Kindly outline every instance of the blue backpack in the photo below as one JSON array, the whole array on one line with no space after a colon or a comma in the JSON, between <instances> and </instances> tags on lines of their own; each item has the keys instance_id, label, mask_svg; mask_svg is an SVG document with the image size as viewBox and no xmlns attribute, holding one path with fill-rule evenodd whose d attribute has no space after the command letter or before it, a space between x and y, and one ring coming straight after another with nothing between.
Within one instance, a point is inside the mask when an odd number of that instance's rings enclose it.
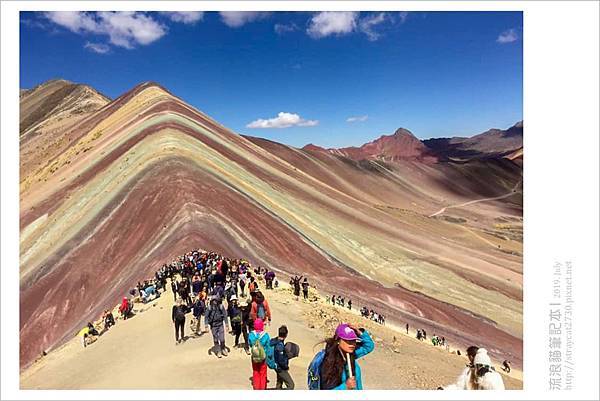
<instances>
[{"instance_id":1,"label":"blue backpack","mask_svg":"<svg viewBox=\"0 0 600 401\"><path fill-rule=\"evenodd\" d=\"M275 370L277 369L277 365L275 361L274 354L274 348L275 347L270 344L269 343L265 350L266 352L266 361L268 368Z\"/></svg>"},{"instance_id":2,"label":"blue backpack","mask_svg":"<svg viewBox=\"0 0 600 401\"><path fill-rule=\"evenodd\" d=\"M325 356L325 350L320 350L315 356L311 362L308 368L308 386L309 390L320 390L320 372L321 366Z\"/></svg>"},{"instance_id":3,"label":"blue backpack","mask_svg":"<svg viewBox=\"0 0 600 401\"><path fill-rule=\"evenodd\" d=\"M262 302L257 304L257 317L263 320L265 319L266 313L265 308L263 303Z\"/></svg>"}]
</instances>

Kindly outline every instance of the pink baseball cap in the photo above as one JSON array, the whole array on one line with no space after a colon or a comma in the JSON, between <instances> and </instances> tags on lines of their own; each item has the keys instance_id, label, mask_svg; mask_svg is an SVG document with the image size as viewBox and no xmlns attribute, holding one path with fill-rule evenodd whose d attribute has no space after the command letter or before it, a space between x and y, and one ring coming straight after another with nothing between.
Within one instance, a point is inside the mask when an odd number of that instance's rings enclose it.
<instances>
[{"instance_id":1,"label":"pink baseball cap","mask_svg":"<svg viewBox=\"0 0 600 401\"><path fill-rule=\"evenodd\" d=\"M361 341L354 330L346 323L341 323L336 329L335 334L341 339L350 341L352 340Z\"/></svg>"}]
</instances>

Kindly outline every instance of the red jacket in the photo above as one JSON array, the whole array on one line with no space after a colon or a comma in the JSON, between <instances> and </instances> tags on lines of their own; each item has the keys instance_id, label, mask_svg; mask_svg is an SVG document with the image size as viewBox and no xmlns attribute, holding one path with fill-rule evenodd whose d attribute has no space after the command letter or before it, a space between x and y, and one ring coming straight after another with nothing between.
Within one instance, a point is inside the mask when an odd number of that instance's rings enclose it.
<instances>
[{"instance_id":1,"label":"red jacket","mask_svg":"<svg viewBox=\"0 0 600 401\"><path fill-rule=\"evenodd\" d=\"M250 314L251 318L254 322L258 317L257 315L258 311L258 305L256 301L253 301L251 307ZM265 320L271 321L271 313L269 305L266 299L263 301L263 305L265 310Z\"/></svg>"}]
</instances>

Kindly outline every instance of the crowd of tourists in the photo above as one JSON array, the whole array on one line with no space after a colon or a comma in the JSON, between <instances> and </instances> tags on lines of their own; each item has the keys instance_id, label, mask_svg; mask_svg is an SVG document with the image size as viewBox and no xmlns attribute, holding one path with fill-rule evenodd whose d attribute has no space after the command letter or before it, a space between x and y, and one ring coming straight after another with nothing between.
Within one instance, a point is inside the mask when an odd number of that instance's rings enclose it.
<instances>
[{"instance_id":1,"label":"crowd of tourists","mask_svg":"<svg viewBox=\"0 0 600 401\"><path fill-rule=\"evenodd\" d=\"M365 318L385 326L385 316L371 309L366 306L362 306L359 310L360 315ZM348 299L346 303L345 298L340 295L333 295L326 300L333 305L338 306L352 310L352 300Z\"/></svg>"},{"instance_id":2,"label":"crowd of tourists","mask_svg":"<svg viewBox=\"0 0 600 401\"><path fill-rule=\"evenodd\" d=\"M129 292L130 297L124 296L118 310L121 319L125 320L134 316L133 307L134 302L148 303L171 290L174 304L171 310L171 318L175 333L175 345L180 344L190 338L185 335L186 315L191 314L189 325L191 331L196 337L210 332L214 341L210 352L218 358L227 357L230 351L226 344L226 332L233 337L233 348L242 348L249 357L252 371L252 385L255 390L267 389L267 369L273 369L277 374L276 389L295 389L295 383L289 371L289 360L299 356L299 345L287 341L289 333L286 325L280 325L272 339L267 330L272 320L272 311L262 289L268 290L279 287L276 272L259 266L254 268L247 260L226 258L215 252L208 252L197 249L189 252L162 266L155 273L153 278L139 282ZM363 390L361 370L357 360L372 352L375 346L368 331L347 323L340 323L333 334L322 342L323 347L312 359L307 372L307 385L310 390ZM471 347L466 351L470 361L456 383L438 389L504 389L502 378L495 370L484 348ZM84 347L115 325L115 318L110 310L105 310L102 316L100 332L90 321L79 333ZM301 292L304 299L308 299L310 285L306 277L296 275L290 278L289 283L293 290L293 294L298 300ZM385 325L385 317L364 305L360 310L361 316ZM327 302L352 310L352 302L334 294ZM434 335L431 340L434 345L447 346L445 338ZM425 329L419 329L416 336L420 340L427 340ZM502 370L510 371L510 364L506 360Z\"/></svg>"}]
</instances>

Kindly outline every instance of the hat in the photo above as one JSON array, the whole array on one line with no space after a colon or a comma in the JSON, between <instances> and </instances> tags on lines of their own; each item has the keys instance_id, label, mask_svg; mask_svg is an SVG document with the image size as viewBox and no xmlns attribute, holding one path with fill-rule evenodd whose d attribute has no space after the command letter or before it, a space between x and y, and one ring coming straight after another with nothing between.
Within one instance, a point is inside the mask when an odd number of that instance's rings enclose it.
<instances>
[{"instance_id":1,"label":"hat","mask_svg":"<svg viewBox=\"0 0 600 401\"><path fill-rule=\"evenodd\" d=\"M230 298L230 301L237 300L238 299L236 295L232 295Z\"/></svg>"},{"instance_id":2,"label":"hat","mask_svg":"<svg viewBox=\"0 0 600 401\"><path fill-rule=\"evenodd\" d=\"M254 321L254 330L259 332L263 331L264 327L264 323L262 319L259 318Z\"/></svg>"},{"instance_id":3,"label":"hat","mask_svg":"<svg viewBox=\"0 0 600 401\"><path fill-rule=\"evenodd\" d=\"M335 334L341 339L350 341L353 340L360 341L360 338L357 336L355 331L346 323L341 323L336 329Z\"/></svg>"},{"instance_id":4,"label":"hat","mask_svg":"<svg viewBox=\"0 0 600 401\"><path fill-rule=\"evenodd\" d=\"M492 366L492 363L490 358L487 353L487 350L484 348L479 348L474 358L474 362L472 362L476 365L483 365Z\"/></svg>"}]
</instances>

